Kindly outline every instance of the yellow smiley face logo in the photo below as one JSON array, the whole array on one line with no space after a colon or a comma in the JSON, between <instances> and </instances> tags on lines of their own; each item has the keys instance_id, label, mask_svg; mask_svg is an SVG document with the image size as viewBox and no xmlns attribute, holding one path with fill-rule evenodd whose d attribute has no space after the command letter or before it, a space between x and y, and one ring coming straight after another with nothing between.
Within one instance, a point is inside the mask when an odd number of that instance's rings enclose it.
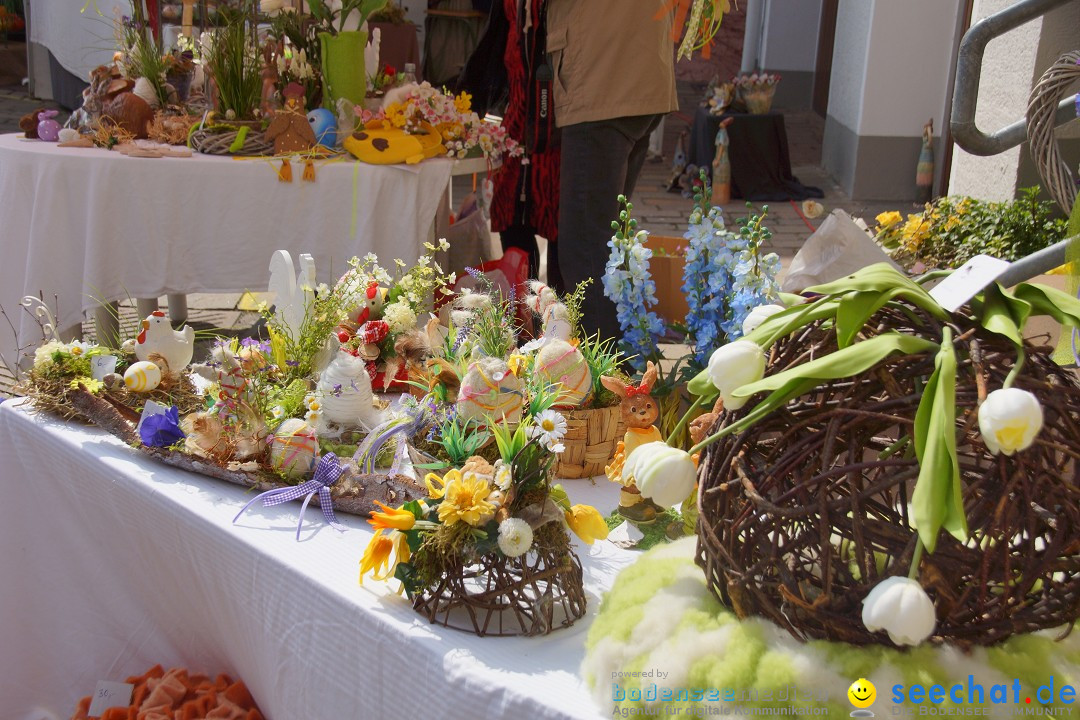
<instances>
[{"instance_id":1,"label":"yellow smiley face logo","mask_svg":"<svg viewBox=\"0 0 1080 720\"><path fill-rule=\"evenodd\" d=\"M867 708L874 704L876 697L876 688L872 683L864 678L860 678L851 685L848 690L848 697L851 704L857 708Z\"/></svg>"}]
</instances>

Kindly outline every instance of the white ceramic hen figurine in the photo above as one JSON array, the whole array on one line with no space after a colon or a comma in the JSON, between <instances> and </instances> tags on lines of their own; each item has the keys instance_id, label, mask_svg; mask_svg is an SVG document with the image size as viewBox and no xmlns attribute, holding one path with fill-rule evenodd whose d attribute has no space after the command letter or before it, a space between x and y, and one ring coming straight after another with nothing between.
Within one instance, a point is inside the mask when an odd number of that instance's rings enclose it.
<instances>
[{"instance_id":1,"label":"white ceramic hen figurine","mask_svg":"<svg viewBox=\"0 0 1080 720\"><path fill-rule=\"evenodd\" d=\"M194 329L188 325L181 332L173 330L164 312L154 310L141 324L141 330L136 339L134 351L137 358L142 361L152 361L151 354L159 354L168 364L168 372L179 373L191 362L194 349Z\"/></svg>"}]
</instances>

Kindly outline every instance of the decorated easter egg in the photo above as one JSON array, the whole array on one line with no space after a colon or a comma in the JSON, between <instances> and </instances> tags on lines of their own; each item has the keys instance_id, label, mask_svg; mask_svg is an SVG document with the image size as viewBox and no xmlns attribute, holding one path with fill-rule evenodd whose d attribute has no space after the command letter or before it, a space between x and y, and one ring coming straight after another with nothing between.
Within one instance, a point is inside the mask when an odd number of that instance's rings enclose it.
<instances>
[{"instance_id":1,"label":"decorated easter egg","mask_svg":"<svg viewBox=\"0 0 1080 720\"><path fill-rule=\"evenodd\" d=\"M284 473L290 477L297 478L305 476L314 470L318 448L318 443L315 430L302 419L294 418L284 421L279 425L270 441L270 461L273 468Z\"/></svg>"},{"instance_id":2,"label":"decorated easter egg","mask_svg":"<svg viewBox=\"0 0 1080 720\"><path fill-rule=\"evenodd\" d=\"M54 119L59 113L54 110L49 110L39 114L39 121L37 127L37 133L40 140L51 142L58 142L61 125Z\"/></svg>"},{"instance_id":3,"label":"decorated easter egg","mask_svg":"<svg viewBox=\"0 0 1080 720\"><path fill-rule=\"evenodd\" d=\"M322 372L317 388L321 396L323 417L328 421L347 428L365 427L369 430L382 421L381 413L374 407L371 380L363 360L346 352L339 351L326 369Z\"/></svg>"},{"instance_id":4,"label":"decorated easter egg","mask_svg":"<svg viewBox=\"0 0 1080 720\"><path fill-rule=\"evenodd\" d=\"M80 134L75 128L62 128L58 134L58 141L66 143L76 141L80 139Z\"/></svg>"},{"instance_id":5,"label":"decorated easter egg","mask_svg":"<svg viewBox=\"0 0 1080 720\"><path fill-rule=\"evenodd\" d=\"M551 338L537 353L533 371L549 385L556 384L561 385L561 392L555 407L565 408L580 407L588 398L592 389L592 376L584 357L579 349L565 340Z\"/></svg>"},{"instance_id":6,"label":"decorated easter egg","mask_svg":"<svg viewBox=\"0 0 1080 720\"><path fill-rule=\"evenodd\" d=\"M138 361L129 366L124 374L124 384L129 391L136 392L150 392L159 386L162 376L160 368L152 362L146 361Z\"/></svg>"},{"instance_id":7,"label":"decorated easter egg","mask_svg":"<svg viewBox=\"0 0 1080 720\"><path fill-rule=\"evenodd\" d=\"M503 422L516 423L521 419L524 393L521 380L509 371L506 361L498 358L485 358L472 363L461 383L456 404L458 415L462 421L471 419L486 425L495 422Z\"/></svg>"},{"instance_id":8,"label":"decorated easter egg","mask_svg":"<svg viewBox=\"0 0 1080 720\"><path fill-rule=\"evenodd\" d=\"M337 145L337 120L331 111L325 108L318 108L307 113L307 119L316 138L317 143L331 149Z\"/></svg>"}]
</instances>

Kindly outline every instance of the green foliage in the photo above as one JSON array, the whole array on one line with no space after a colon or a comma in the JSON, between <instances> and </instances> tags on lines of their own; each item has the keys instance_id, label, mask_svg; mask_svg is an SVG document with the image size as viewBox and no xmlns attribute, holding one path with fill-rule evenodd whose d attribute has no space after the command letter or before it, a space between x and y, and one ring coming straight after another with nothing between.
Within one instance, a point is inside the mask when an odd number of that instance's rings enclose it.
<instances>
[{"instance_id":1,"label":"green foliage","mask_svg":"<svg viewBox=\"0 0 1080 720\"><path fill-rule=\"evenodd\" d=\"M620 398L602 385L601 376L619 377L623 375L621 368L623 357L622 351L618 350L614 339L601 340L598 331L595 335L584 337L579 344L579 348L591 373L592 381L592 407L597 408L608 407L619 404Z\"/></svg>"},{"instance_id":2,"label":"green foliage","mask_svg":"<svg viewBox=\"0 0 1080 720\"><path fill-rule=\"evenodd\" d=\"M308 8L311 14L321 24L320 31L335 33L343 31L345 22L349 15L355 11L359 12L359 22L361 26L366 22L371 14L384 8L388 0L342 0L340 13L332 10L328 2L324 0L308 0ZM333 25L336 18L337 26Z\"/></svg>"},{"instance_id":3,"label":"green foliage","mask_svg":"<svg viewBox=\"0 0 1080 720\"><path fill-rule=\"evenodd\" d=\"M151 32L127 23L123 28L123 40L125 47L123 70L126 76L135 79L142 77L149 81L162 108L168 104L169 96L165 78L169 65L164 49L154 39Z\"/></svg>"},{"instance_id":4,"label":"green foliage","mask_svg":"<svg viewBox=\"0 0 1080 720\"><path fill-rule=\"evenodd\" d=\"M567 311L568 320L570 324L572 337L580 337L581 307L585 299L585 293L587 289L593 282L593 278L588 278L578 283L573 292L565 295L561 300Z\"/></svg>"},{"instance_id":5,"label":"green foliage","mask_svg":"<svg viewBox=\"0 0 1080 720\"><path fill-rule=\"evenodd\" d=\"M310 64L317 70L321 68L321 44L318 37L318 27L309 15L297 12L281 12L269 19L271 28L270 36L279 41L287 39L296 51L303 50Z\"/></svg>"},{"instance_id":6,"label":"green foliage","mask_svg":"<svg viewBox=\"0 0 1080 720\"><path fill-rule=\"evenodd\" d=\"M476 454L479 449L490 439L491 433L480 429L474 421L468 419L463 425L455 418L450 418L441 425L439 443L443 448L449 460L448 467L461 467L468 458Z\"/></svg>"},{"instance_id":7,"label":"green foliage","mask_svg":"<svg viewBox=\"0 0 1080 720\"><path fill-rule=\"evenodd\" d=\"M242 13L228 16L226 24L215 32L212 44L207 53L206 62L217 87L219 108L222 114L232 109L238 119L251 119L260 104L262 91L261 60L256 40L249 32L248 24Z\"/></svg>"},{"instance_id":8,"label":"green foliage","mask_svg":"<svg viewBox=\"0 0 1080 720\"><path fill-rule=\"evenodd\" d=\"M927 205L923 213L908 215L906 222L896 212L879 214L877 230L879 242L893 253L893 258L907 266L920 262L930 267L958 267L975 255L986 254L1010 261L1018 260L1065 238L1066 219L1052 217L1053 203L1038 201L1039 186L1022 189L1020 198L1009 202L985 202L966 197L945 197Z\"/></svg>"}]
</instances>

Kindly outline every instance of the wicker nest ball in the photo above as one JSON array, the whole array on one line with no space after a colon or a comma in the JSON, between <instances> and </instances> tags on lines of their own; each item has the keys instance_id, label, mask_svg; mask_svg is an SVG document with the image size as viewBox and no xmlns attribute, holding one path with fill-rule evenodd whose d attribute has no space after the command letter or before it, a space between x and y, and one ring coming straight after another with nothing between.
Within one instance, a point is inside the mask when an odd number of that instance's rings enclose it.
<instances>
[{"instance_id":1,"label":"wicker nest ball","mask_svg":"<svg viewBox=\"0 0 1080 720\"><path fill-rule=\"evenodd\" d=\"M698 564L704 569L711 591L740 617L764 616L801 639L819 638L858 644L891 644L885 633L870 633L861 622L862 601L879 580L908 573L918 537L909 523L909 505L919 469L909 440L923 389L934 368L934 353L918 355L893 355L860 376L827 382L771 413L745 432L733 434L708 447L699 467ZM977 420L979 400L1002 385L1016 359L1016 348L1005 338L986 331L958 313L953 324L957 357L956 428L963 501L971 535L965 544L942 531L935 552L924 554L917 577L936 605L937 625L933 640L963 645L994 645L1015 634L1071 626L1080 616L1080 387L1076 375L1050 361L1050 348L1027 345L1027 361L1014 386L1034 393L1044 408L1044 426L1034 445L1010 457L991 454L980 438ZM770 352L767 376L836 350L835 332L818 322L777 343ZM867 325L867 335L893 330L941 341L942 325L923 311L907 307L882 309ZM741 418L755 403L720 416L714 430Z\"/></svg>"}]
</instances>

